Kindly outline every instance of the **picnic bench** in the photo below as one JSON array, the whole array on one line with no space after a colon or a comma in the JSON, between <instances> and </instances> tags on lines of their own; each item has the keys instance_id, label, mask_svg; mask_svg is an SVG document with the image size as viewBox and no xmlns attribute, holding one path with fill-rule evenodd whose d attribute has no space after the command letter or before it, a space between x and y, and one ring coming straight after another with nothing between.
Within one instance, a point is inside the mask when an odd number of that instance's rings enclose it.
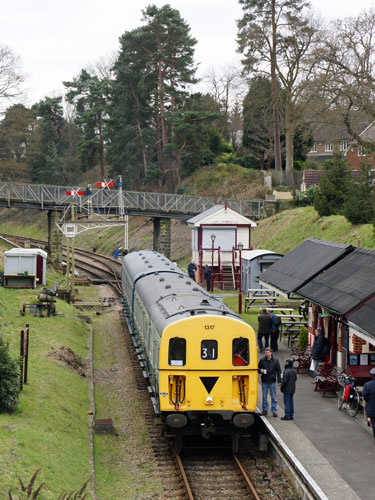
<instances>
[{"instance_id":1,"label":"picnic bench","mask_svg":"<svg viewBox=\"0 0 375 500\"><path fill-rule=\"evenodd\" d=\"M269 312L275 313L279 312L281 314L276 314L279 315L282 317L289 315L290 316L293 312L293 308L286 308L274 306L268 306L270 307L265 307L266 311Z\"/></svg>"},{"instance_id":2,"label":"picnic bench","mask_svg":"<svg viewBox=\"0 0 375 500\"><path fill-rule=\"evenodd\" d=\"M277 302L277 295L275 291L266 289L248 289L248 294L245 300L245 312L254 307L261 308L266 308L272 306L276 306ZM264 302L261 304L255 302L261 300Z\"/></svg>"},{"instance_id":3,"label":"picnic bench","mask_svg":"<svg viewBox=\"0 0 375 500\"><path fill-rule=\"evenodd\" d=\"M293 361L293 367L295 363L297 364L296 369L297 374L298 372L299 374L301 370L308 370L310 366L311 362L311 347L312 346L308 345L303 349L295 348L293 348L290 356Z\"/></svg>"},{"instance_id":4,"label":"picnic bench","mask_svg":"<svg viewBox=\"0 0 375 500\"><path fill-rule=\"evenodd\" d=\"M326 392L334 392L336 397L336 392L338 391L340 386L337 380L339 376L344 374L344 370L334 365L329 364L325 364L318 369L314 391L322 391L322 397L326 397Z\"/></svg>"},{"instance_id":5,"label":"picnic bench","mask_svg":"<svg viewBox=\"0 0 375 500\"><path fill-rule=\"evenodd\" d=\"M290 315L288 316L280 316L282 319L281 328L281 332L284 337L284 343L287 338L287 344L289 348L294 342L298 341L301 326L307 326L307 321L302 321L300 315ZM284 317L289 319L286 321L284 321Z\"/></svg>"}]
</instances>

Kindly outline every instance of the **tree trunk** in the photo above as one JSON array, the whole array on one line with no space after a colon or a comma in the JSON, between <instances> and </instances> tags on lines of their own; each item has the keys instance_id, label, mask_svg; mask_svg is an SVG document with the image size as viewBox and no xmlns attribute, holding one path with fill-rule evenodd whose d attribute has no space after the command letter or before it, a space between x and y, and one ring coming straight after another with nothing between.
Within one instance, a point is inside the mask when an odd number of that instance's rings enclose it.
<instances>
[{"instance_id":1,"label":"tree trunk","mask_svg":"<svg viewBox=\"0 0 375 500\"><path fill-rule=\"evenodd\" d=\"M274 140L275 162L275 171L282 171L281 157L280 136L279 122L278 109L278 84L276 74L276 32L275 9L275 0L271 0L272 18L272 38L271 61L271 69L272 91L273 118L274 124Z\"/></svg>"},{"instance_id":2,"label":"tree trunk","mask_svg":"<svg viewBox=\"0 0 375 500\"><path fill-rule=\"evenodd\" d=\"M291 109L291 105L290 100L287 95L285 107L285 127L286 149L286 173L287 183L291 188L294 184L293 174L294 166L294 143L293 145L294 137L294 130L293 119Z\"/></svg>"}]
</instances>

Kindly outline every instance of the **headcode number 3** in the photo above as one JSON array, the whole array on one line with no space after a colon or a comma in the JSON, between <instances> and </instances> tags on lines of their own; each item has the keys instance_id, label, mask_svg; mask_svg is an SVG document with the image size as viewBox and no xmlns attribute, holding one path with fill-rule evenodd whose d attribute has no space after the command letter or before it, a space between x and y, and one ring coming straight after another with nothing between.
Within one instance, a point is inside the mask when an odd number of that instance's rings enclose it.
<instances>
[{"instance_id":1,"label":"headcode number 3","mask_svg":"<svg viewBox=\"0 0 375 500\"><path fill-rule=\"evenodd\" d=\"M213 330L215 327L215 325L204 325L204 329L207 330Z\"/></svg>"}]
</instances>

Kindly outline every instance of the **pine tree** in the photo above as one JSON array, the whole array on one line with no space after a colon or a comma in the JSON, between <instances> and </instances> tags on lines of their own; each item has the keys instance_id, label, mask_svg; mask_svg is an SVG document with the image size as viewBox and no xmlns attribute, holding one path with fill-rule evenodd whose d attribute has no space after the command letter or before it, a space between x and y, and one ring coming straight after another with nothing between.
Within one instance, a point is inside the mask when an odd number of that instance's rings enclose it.
<instances>
[{"instance_id":1,"label":"pine tree","mask_svg":"<svg viewBox=\"0 0 375 500\"><path fill-rule=\"evenodd\" d=\"M316 209L320 216L325 216L341 214L343 213L344 205L349 192L352 181L351 173L348 169L347 162L341 153L336 153L333 159L326 162L325 170L327 175L321 179L319 189L316 190L314 197L314 208Z\"/></svg>"},{"instance_id":2,"label":"pine tree","mask_svg":"<svg viewBox=\"0 0 375 500\"><path fill-rule=\"evenodd\" d=\"M371 172L371 166L364 163L360 166L360 173L359 178L354 181L350 186L347 197L344 204L343 213L348 221L354 224L361 224L372 223L374 216L374 201L375 199L373 181L374 183L374 178Z\"/></svg>"}]
</instances>

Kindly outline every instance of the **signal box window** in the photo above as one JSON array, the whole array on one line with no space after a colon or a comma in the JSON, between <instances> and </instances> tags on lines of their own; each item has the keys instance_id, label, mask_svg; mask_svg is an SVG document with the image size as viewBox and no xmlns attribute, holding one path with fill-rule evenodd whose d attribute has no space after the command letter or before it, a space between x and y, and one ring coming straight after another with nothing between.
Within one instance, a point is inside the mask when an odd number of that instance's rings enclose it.
<instances>
[{"instance_id":1,"label":"signal box window","mask_svg":"<svg viewBox=\"0 0 375 500\"><path fill-rule=\"evenodd\" d=\"M177 337L175 337L170 339L169 343L168 362L170 366L184 366L186 362L186 339Z\"/></svg>"},{"instance_id":2,"label":"signal box window","mask_svg":"<svg viewBox=\"0 0 375 500\"><path fill-rule=\"evenodd\" d=\"M216 360L218 355L218 344L216 340L203 340L201 343L201 359L206 360Z\"/></svg>"},{"instance_id":3,"label":"signal box window","mask_svg":"<svg viewBox=\"0 0 375 500\"><path fill-rule=\"evenodd\" d=\"M233 355L233 366L245 366L249 365L249 343L248 339L240 337L241 338L234 338L232 343L233 349L232 347Z\"/></svg>"}]
</instances>

